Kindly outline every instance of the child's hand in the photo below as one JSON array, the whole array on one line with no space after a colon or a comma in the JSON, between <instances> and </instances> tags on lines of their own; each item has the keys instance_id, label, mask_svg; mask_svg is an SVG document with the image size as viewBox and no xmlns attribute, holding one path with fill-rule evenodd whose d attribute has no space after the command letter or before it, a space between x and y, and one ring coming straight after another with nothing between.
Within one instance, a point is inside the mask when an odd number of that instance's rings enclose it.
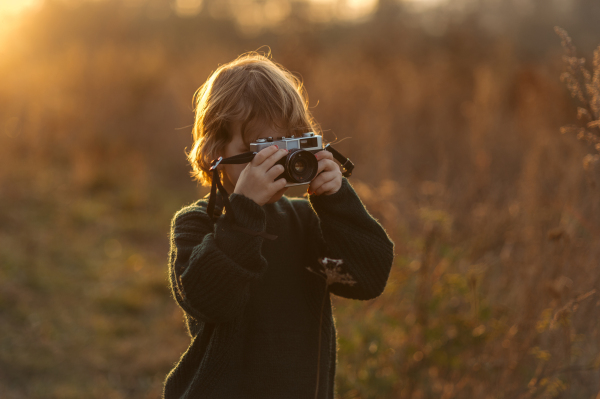
<instances>
[{"instance_id":1,"label":"child's hand","mask_svg":"<svg viewBox=\"0 0 600 399\"><path fill-rule=\"evenodd\" d=\"M334 194L341 188L342 180L342 174L339 166L334 160L333 155L328 151L324 150L315 154L318 161L318 168L317 177L312 180L308 189L309 194L321 195L322 194L329 195Z\"/></svg>"},{"instance_id":2,"label":"child's hand","mask_svg":"<svg viewBox=\"0 0 600 399\"><path fill-rule=\"evenodd\" d=\"M283 165L274 165L277 161L286 155L288 151L284 149L278 149L277 145L272 145L261 150L240 174L234 189L234 193L241 194L252 200L260 206L266 204L270 198L286 186L287 182L285 178L275 180L284 170Z\"/></svg>"}]
</instances>

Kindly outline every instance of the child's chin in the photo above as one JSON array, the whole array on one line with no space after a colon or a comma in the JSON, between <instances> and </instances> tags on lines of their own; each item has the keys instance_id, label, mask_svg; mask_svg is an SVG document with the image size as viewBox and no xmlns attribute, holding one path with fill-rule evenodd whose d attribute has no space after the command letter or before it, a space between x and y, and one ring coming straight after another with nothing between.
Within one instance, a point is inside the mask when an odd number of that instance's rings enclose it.
<instances>
[{"instance_id":1,"label":"child's chin","mask_svg":"<svg viewBox=\"0 0 600 399\"><path fill-rule=\"evenodd\" d=\"M288 188L287 186L272 196L267 202L267 204L270 204L275 202L279 200L287 190Z\"/></svg>"}]
</instances>

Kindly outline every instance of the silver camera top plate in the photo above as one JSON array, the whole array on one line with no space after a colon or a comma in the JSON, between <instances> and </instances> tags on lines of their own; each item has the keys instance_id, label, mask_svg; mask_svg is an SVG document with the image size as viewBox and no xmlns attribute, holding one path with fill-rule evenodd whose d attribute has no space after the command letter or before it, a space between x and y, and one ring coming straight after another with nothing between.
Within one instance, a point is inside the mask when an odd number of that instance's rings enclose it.
<instances>
[{"instance_id":1,"label":"silver camera top plate","mask_svg":"<svg viewBox=\"0 0 600 399\"><path fill-rule=\"evenodd\" d=\"M275 137L261 138L250 144L250 152L258 152L267 147L274 145L276 145L280 148L287 149L288 151L294 149L300 149L314 152L322 150L322 136L317 135L313 132L309 132L297 137L293 136L289 137Z\"/></svg>"}]
</instances>

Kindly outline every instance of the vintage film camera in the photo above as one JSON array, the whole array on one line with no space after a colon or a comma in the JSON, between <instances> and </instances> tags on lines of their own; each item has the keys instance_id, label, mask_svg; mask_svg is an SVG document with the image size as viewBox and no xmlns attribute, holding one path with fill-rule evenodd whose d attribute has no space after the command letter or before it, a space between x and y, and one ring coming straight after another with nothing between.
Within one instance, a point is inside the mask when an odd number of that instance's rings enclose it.
<instances>
[{"instance_id":1,"label":"vintage film camera","mask_svg":"<svg viewBox=\"0 0 600 399\"><path fill-rule=\"evenodd\" d=\"M280 164L284 166L284 171L276 180L284 177L287 181L286 187L301 185L309 183L317 176L318 162L314 154L323 150L322 141L322 137L312 132L307 132L298 137L293 136L289 137L275 137L261 138L250 144L250 151L256 153L269 146L276 145L280 148L287 149L289 154L282 158L275 164Z\"/></svg>"},{"instance_id":2,"label":"vintage film camera","mask_svg":"<svg viewBox=\"0 0 600 399\"><path fill-rule=\"evenodd\" d=\"M228 199L229 195L221 183L218 168L219 164L241 164L250 162L259 151L268 146L275 145L288 150L288 154L276 163L284 166L284 171L278 178L284 177L287 181L286 187L307 184L315 178L318 170L318 162L314 154L322 150L329 151L342 167L342 176L350 177L355 166L350 159L345 157L329 144L322 148L322 137L311 132L304 133L301 137L271 137L258 139L249 145L251 151L228 158L219 157L211 162L212 184L207 207L207 213L214 223L221 213L221 210L215 211L217 190L222 194L221 198L228 213L234 218L232 209ZM268 235L270 240L277 237Z\"/></svg>"}]
</instances>

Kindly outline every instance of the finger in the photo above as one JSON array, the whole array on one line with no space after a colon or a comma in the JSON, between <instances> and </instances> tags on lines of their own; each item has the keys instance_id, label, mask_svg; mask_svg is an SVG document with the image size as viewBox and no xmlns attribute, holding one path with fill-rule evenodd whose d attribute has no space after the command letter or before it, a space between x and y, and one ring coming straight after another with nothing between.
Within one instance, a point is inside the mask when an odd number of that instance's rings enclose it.
<instances>
[{"instance_id":1,"label":"finger","mask_svg":"<svg viewBox=\"0 0 600 399\"><path fill-rule=\"evenodd\" d=\"M277 177L283 173L285 169L283 165L279 164L276 164L267 171L265 175L268 179L270 181L274 181Z\"/></svg>"},{"instance_id":2,"label":"finger","mask_svg":"<svg viewBox=\"0 0 600 399\"><path fill-rule=\"evenodd\" d=\"M288 151L285 149L280 149L271 155L261 163L260 168L264 168L265 172L269 169L280 159L287 155Z\"/></svg>"},{"instance_id":3,"label":"finger","mask_svg":"<svg viewBox=\"0 0 600 399\"><path fill-rule=\"evenodd\" d=\"M272 183L271 184L269 188L275 193L283 189L287 184L287 182L285 178L282 178L277 180Z\"/></svg>"},{"instance_id":4,"label":"finger","mask_svg":"<svg viewBox=\"0 0 600 399\"><path fill-rule=\"evenodd\" d=\"M317 160L327 159L334 160L333 154L331 152L324 150L315 153L315 158L316 156Z\"/></svg>"},{"instance_id":5,"label":"finger","mask_svg":"<svg viewBox=\"0 0 600 399\"><path fill-rule=\"evenodd\" d=\"M337 188L338 187L338 183L336 180L332 180L325 183L320 186L314 193L316 195L321 195L325 193L331 192Z\"/></svg>"},{"instance_id":6,"label":"finger","mask_svg":"<svg viewBox=\"0 0 600 399\"><path fill-rule=\"evenodd\" d=\"M335 179L337 174L335 171L330 171L328 172L324 172L311 181L311 183L309 187L310 192L316 192L320 187L322 185L330 181Z\"/></svg>"},{"instance_id":7,"label":"finger","mask_svg":"<svg viewBox=\"0 0 600 399\"><path fill-rule=\"evenodd\" d=\"M335 161L328 159L323 159L318 162L317 176L318 175L322 172L333 171L337 169L338 170L339 170L339 166L338 165Z\"/></svg>"},{"instance_id":8,"label":"finger","mask_svg":"<svg viewBox=\"0 0 600 399\"><path fill-rule=\"evenodd\" d=\"M265 148L258 152L252 161L252 165L257 166L261 165L262 163L272 155L278 151L278 147L277 145L273 145Z\"/></svg>"}]
</instances>

